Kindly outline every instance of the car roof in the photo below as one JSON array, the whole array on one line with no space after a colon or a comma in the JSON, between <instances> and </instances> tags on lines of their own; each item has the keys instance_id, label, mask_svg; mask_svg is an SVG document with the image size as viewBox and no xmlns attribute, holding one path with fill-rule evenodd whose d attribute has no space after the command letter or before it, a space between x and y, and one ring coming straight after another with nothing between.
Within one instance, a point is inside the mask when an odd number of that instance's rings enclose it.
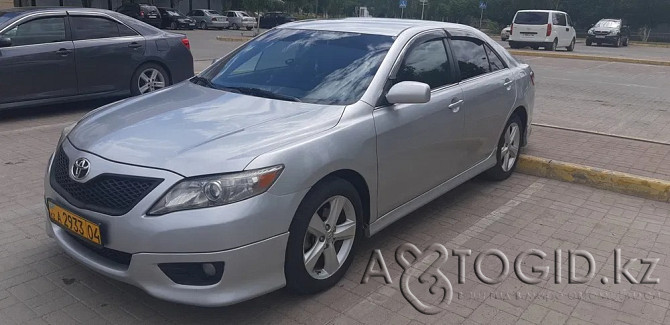
<instances>
[{"instance_id":1,"label":"car roof","mask_svg":"<svg viewBox=\"0 0 670 325\"><path fill-rule=\"evenodd\" d=\"M474 31L477 30L469 26L458 24L442 22L421 20L383 18L356 18L351 18L320 20L305 20L282 25L276 28L287 29L302 29L332 31L383 35L390 36L397 36L407 29L415 27L428 29L441 28L448 30L448 31L453 29Z\"/></svg>"},{"instance_id":2,"label":"car roof","mask_svg":"<svg viewBox=\"0 0 670 325\"><path fill-rule=\"evenodd\" d=\"M516 12L544 12L549 13L553 12L560 13L564 13L566 12L555 10L520 10Z\"/></svg>"}]
</instances>

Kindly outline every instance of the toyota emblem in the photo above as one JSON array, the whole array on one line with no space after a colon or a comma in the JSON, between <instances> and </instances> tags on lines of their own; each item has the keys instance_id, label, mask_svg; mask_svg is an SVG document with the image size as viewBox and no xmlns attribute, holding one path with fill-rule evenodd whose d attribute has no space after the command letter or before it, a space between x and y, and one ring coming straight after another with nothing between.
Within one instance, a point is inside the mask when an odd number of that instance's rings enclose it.
<instances>
[{"instance_id":1,"label":"toyota emblem","mask_svg":"<svg viewBox=\"0 0 670 325\"><path fill-rule=\"evenodd\" d=\"M74 163L72 166L71 171L71 176L76 180L80 180L84 178L88 175L90 168L90 161L85 158L78 158Z\"/></svg>"}]
</instances>

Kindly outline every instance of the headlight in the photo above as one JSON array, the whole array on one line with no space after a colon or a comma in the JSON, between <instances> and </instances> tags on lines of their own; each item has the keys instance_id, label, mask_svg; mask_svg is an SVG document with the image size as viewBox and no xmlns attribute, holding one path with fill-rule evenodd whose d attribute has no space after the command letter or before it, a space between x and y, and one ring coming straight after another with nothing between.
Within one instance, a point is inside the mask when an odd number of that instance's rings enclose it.
<instances>
[{"instance_id":1,"label":"headlight","mask_svg":"<svg viewBox=\"0 0 670 325\"><path fill-rule=\"evenodd\" d=\"M593 29L589 29L588 32L589 35L593 35L594 34L594 30Z\"/></svg>"},{"instance_id":2,"label":"headlight","mask_svg":"<svg viewBox=\"0 0 670 325\"><path fill-rule=\"evenodd\" d=\"M609 34L612 35L616 35L620 32L617 30L611 30Z\"/></svg>"},{"instance_id":3,"label":"headlight","mask_svg":"<svg viewBox=\"0 0 670 325\"><path fill-rule=\"evenodd\" d=\"M74 128L77 124L77 122L76 122L66 127L62 130L61 135L59 139L58 144L60 145L63 141L69 134Z\"/></svg>"},{"instance_id":4,"label":"headlight","mask_svg":"<svg viewBox=\"0 0 670 325\"><path fill-rule=\"evenodd\" d=\"M185 179L175 185L149 210L148 215L161 215L175 211L219 206L244 200L263 193L269 189L283 171L283 164L270 167L236 173L204 176Z\"/></svg>"}]
</instances>

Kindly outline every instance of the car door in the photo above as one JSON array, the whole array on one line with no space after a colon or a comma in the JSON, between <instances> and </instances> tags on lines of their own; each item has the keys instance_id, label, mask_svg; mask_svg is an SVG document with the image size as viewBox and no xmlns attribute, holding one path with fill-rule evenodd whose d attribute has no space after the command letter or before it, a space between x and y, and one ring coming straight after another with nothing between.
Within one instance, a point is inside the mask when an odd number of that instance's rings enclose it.
<instances>
[{"instance_id":1,"label":"car door","mask_svg":"<svg viewBox=\"0 0 670 325\"><path fill-rule=\"evenodd\" d=\"M73 14L69 16L76 57L76 66L79 85L77 90L81 94L86 94L119 91L129 91L130 80L135 69L144 58L145 42L144 38L136 32L125 25L107 16L101 15L89 15Z\"/></svg>"},{"instance_id":2,"label":"car door","mask_svg":"<svg viewBox=\"0 0 670 325\"><path fill-rule=\"evenodd\" d=\"M508 114L516 100L515 78L512 72L496 52L485 42L479 38L466 36L454 36L449 41L460 75L460 85L463 92L464 104L462 109L464 118L466 144L467 150L463 152L464 163L468 166L473 166L489 157L496 147L501 132Z\"/></svg>"},{"instance_id":3,"label":"car door","mask_svg":"<svg viewBox=\"0 0 670 325\"><path fill-rule=\"evenodd\" d=\"M462 95L460 87L455 83L454 67L447 54L444 32L434 32L419 35L412 40L407 49L399 66L395 67L395 74L390 77L386 89L400 81L419 81L431 85L431 98L429 102L421 104L382 104L373 111L377 135L378 175L378 206L380 214L385 214L450 179L463 171L461 160L462 151L466 150L462 143L464 114L459 110L462 104Z\"/></svg>"},{"instance_id":4,"label":"car door","mask_svg":"<svg viewBox=\"0 0 670 325\"><path fill-rule=\"evenodd\" d=\"M576 31L574 27L571 17L567 14L566 13L567 25L569 28L569 40L576 39Z\"/></svg>"},{"instance_id":5,"label":"car door","mask_svg":"<svg viewBox=\"0 0 670 325\"><path fill-rule=\"evenodd\" d=\"M42 15L24 20L9 26L4 30L0 32L0 36L10 38L11 46L0 48L0 84L5 85L0 98L0 103L7 103L51 98L75 95L77 91L77 82L75 68L75 57L73 43L70 39L65 13L56 15Z\"/></svg>"},{"instance_id":6,"label":"car door","mask_svg":"<svg viewBox=\"0 0 670 325\"><path fill-rule=\"evenodd\" d=\"M572 38L572 34L570 28L567 23L567 18L565 14L559 12L555 12L554 14L556 18L556 23L554 27L557 29L559 38L558 46L567 46L571 44Z\"/></svg>"}]
</instances>

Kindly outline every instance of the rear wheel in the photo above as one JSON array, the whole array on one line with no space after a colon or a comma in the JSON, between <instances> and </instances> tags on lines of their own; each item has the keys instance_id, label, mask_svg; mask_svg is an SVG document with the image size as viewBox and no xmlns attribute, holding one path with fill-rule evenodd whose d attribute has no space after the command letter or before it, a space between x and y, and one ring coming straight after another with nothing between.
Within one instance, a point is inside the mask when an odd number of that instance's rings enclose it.
<instances>
[{"instance_id":1,"label":"rear wheel","mask_svg":"<svg viewBox=\"0 0 670 325\"><path fill-rule=\"evenodd\" d=\"M517 115L513 115L508 121L502 134L499 140L498 146L496 153L497 162L495 166L485 172L484 171L484 176L492 180L504 180L511 176L517 165L521 146L521 139L523 132L523 126L521 120Z\"/></svg>"},{"instance_id":2,"label":"rear wheel","mask_svg":"<svg viewBox=\"0 0 670 325\"><path fill-rule=\"evenodd\" d=\"M285 274L288 288L294 292L305 293L315 293L332 287L342 278L351 264L355 249L362 236L360 224L362 220L362 205L357 190L348 182L339 178L331 178L321 182L311 189L299 206L289 229L289 237L286 253Z\"/></svg>"},{"instance_id":3,"label":"rear wheel","mask_svg":"<svg viewBox=\"0 0 670 325\"><path fill-rule=\"evenodd\" d=\"M555 51L557 47L558 41L556 38L555 40L544 48L548 51Z\"/></svg>"},{"instance_id":4,"label":"rear wheel","mask_svg":"<svg viewBox=\"0 0 670 325\"><path fill-rule=\"evenodd\" d=\"M145 94L168 86L171 84L168 73L160 66L152 63L148 63L139 67L134 74L131 81L131 94L136 95Z\"/></svg>"},{"instance_id":5,"label":"rear wheel","mask_svg":"<svg viewBox=\"0 0 670 325\"><path fill-rule=\"evenodd\" d=\"M592 46L592 41L590 40L586 40L585 44L587 45L585 46Z\"/></svg>"},{"instance_id":6,"label":"rear wheel","mask_svg":"<svg viewBox=\"0 0 670 325\"><path fill-rule=\"evenodd\" d=\"M170 29L175 30L177 30L178 29L177 22L173 21L172 23L171 21L170 28Z\"/></svg>"},{"instance_id":7,"label":"rear wheel","mask_svg":"<svg viewBox=\"0 0 670 325\"><path fill-rule=\"evenodd\" d=\"M576 41L575 38L573 38L570 44L567 48L567 51L571 52L574 51Z\"/></svg>"}]
</instances>

